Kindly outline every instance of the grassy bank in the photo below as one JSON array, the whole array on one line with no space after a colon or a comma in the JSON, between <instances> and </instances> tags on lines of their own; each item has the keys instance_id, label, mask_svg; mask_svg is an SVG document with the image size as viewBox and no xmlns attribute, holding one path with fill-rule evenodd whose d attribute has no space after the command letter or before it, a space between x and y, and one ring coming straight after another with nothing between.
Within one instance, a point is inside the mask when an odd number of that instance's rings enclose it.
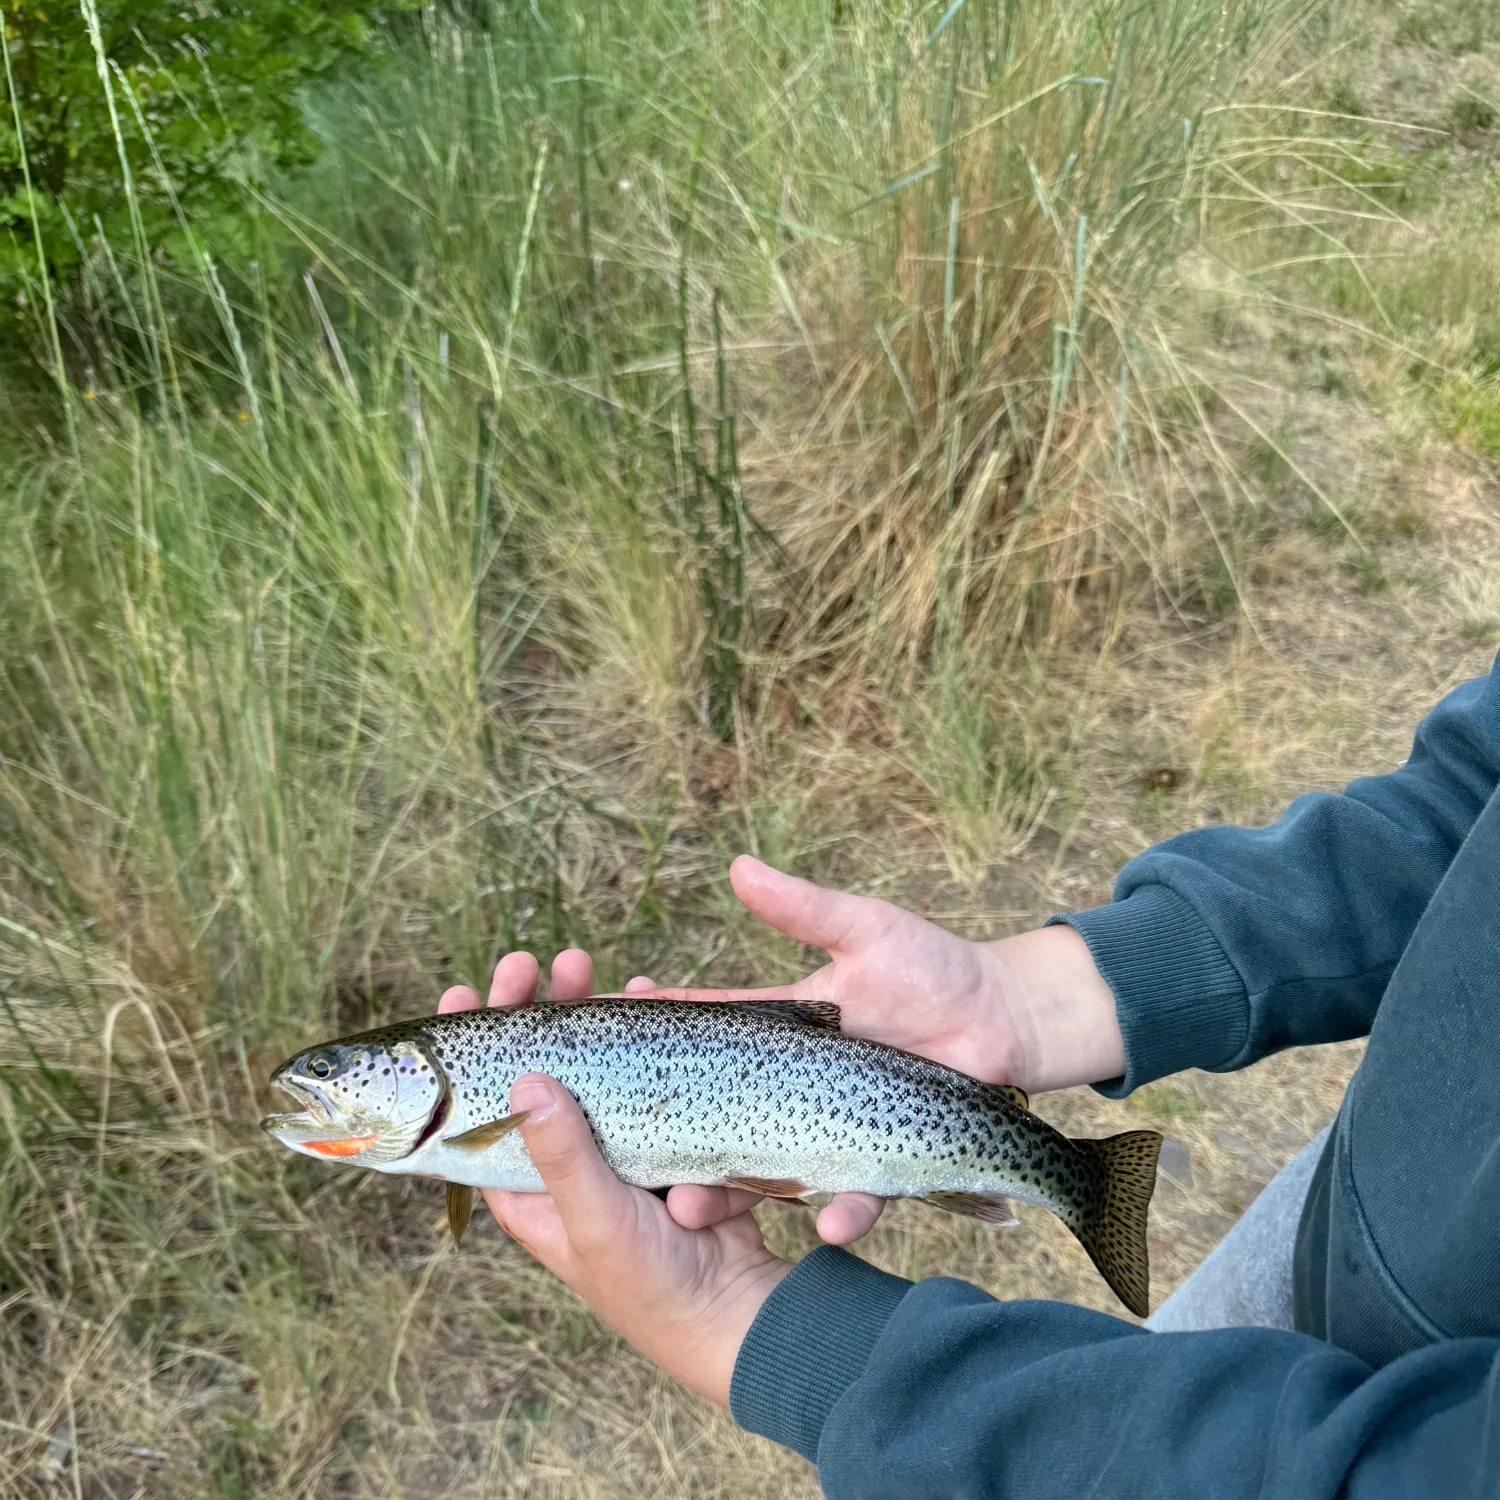
<instances>
[{"instance_id":1,"label":"grassy bank","mask_svg":"<svg viewBox=\"0 0 1500 1500\"><path fill-rule=\"evenodd\" d=\"M491 1230L454 1258L431 1189L314 1168L260 1143L268 1067L305 1039L425 1008L511 947L590 946L602 979L780 978L807 960L739 919L721 877L737 850L907 900L968 931L998 932L1104 895L1112 868L1140 843L1201 818L1267 815L1289 791L1394 761L1412 715L1497 643L1495 127L1499 40L1474 6L1140 3L700 6L657 3L425 14L378 67L307 100L325 151L307 173L247 189L235 237L188 223L175 260L138 243L97 247L76 283L22 288L42 374L8 377L0 579L0 1491L132 1496L809 1494L806 1470L661 1383ZM1158 1201L1158 1279L1180 1277L1262 1177L1332 1110L1349 1056L1171 1087L1136 1104L1189 1145L1194 1168ZM898 1212L872 1242L882 1265L971 1275L999 1292L1101 1298L1073 1249L1032 1221L1008 1240ZM1069 1097L1043 1107L1081 1130L1117 1124L1120 1107ZM807 1227L769 1209L789 1243Z\"/></svg>"}]
</instances>

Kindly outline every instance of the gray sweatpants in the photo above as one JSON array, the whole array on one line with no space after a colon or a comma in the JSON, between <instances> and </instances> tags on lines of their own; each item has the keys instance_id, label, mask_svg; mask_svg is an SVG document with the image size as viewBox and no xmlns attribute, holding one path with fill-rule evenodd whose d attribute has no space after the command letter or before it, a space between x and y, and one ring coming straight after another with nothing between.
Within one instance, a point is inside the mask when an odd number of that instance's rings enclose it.
<instances>
[{"instance_id":1,"label":"gray sweatpants","mask_svg":"<svg viewBox=\"0 0 1500 1500\"><path fill-rule=\"evenodd\" d=\"M1328 1132L1325 1127L1267 1185L1232 1228L1174 1293L1146 1321L1145 1326L1153 1331L1183 1332L1235 1326L1260 1326L1290 1330L1292 1326L1292 1277L1294 1246L1303 1205Z\"/></svg>"}]
</instances>

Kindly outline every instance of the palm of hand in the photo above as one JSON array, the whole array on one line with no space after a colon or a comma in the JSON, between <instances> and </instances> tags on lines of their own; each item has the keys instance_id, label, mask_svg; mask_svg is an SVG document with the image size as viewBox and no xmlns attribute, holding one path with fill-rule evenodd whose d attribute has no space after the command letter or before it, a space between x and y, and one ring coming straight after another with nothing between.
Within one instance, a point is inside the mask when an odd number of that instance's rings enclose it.
<instances>
[{"instance_id":1,"label":"palm of hand","mask_svg":"<svg viewBox=\"0 0 1500 1500\"><path fill-rule=\"evenodd\" d=\"M742 856L730 868L735 894L753 915L786 935L829 953L830 962L791 986L741 990L656 990L656 996L736 1002L795 999L838 1005L844 1032L916 1053L991 1082L1020 1082L1024 1071L1023 1049L1011 1013L1001 966L991 949L965 940L916 915L884 901L822 888Z\"/></svg>"},{"instance_id":2,"label":"palm of hand","mask_svg":"<svg viewBox=\"0 0 1500 1500\"><path fill-rule=\"evenodd\" d=\"M999 1000L997 977L989 971L984 950L921 918L880 901L864 900L851 938L830 949L831 961L789 989L792 997L838 1004L846 1032L919 1054L978 1077L1002 1082L1015 1064L1015 1039Z\"/></svg>"}]
</instances>

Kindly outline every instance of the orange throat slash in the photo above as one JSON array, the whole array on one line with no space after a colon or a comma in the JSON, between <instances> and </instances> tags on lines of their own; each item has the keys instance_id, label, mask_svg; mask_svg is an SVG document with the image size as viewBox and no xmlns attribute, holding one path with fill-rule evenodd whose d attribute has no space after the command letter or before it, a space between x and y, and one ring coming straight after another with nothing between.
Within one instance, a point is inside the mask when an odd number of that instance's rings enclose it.
<instances>
[{"instance_id":1,"label":"orange throat slash","mask_svg":"<svg viewBox=\"0 0 1500 1500\"><path fill-rule=\"evenodd\" d=\"M320 1141L309 1141L301 1143L304 1149L322 1156L340 1158L356 1156L375 1144L378 1138L375 1134L341 1139Z\"/></svg>"}]
</instances>

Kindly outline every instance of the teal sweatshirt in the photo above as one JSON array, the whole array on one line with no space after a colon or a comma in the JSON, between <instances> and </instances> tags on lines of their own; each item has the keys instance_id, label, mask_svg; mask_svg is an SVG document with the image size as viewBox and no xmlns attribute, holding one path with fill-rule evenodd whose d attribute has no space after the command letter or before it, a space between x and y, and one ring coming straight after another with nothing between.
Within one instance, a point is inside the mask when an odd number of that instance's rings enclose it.
<instances>
[{"instance_id":1,"label":"teal sweatshirt","mask_svg":"<svg viewBox=\"0 0 1500 1500\"><path fill-rule=\"evenodd\" d=\"M1158 1335L1116 1318L1055 1302L999 1302L960 1280L903 1281L832 1247L813 1252L773 1291L747 1336L735 1368L730 1406L739 1422L812 1458L830 1500L1130 1497L1284 1500L1500 1500L1500 662L1494 673L1451 692L1420 725L1409 761L1398 771L1299 799L1269 828L1209 827L1165 841L1124 867L1111 905L1061 918L1081 932L1116 996L1128 1067L1104 1092L1117 1095L1182 1068L1239 1069L1280 1048L1367 1035L1370 1041L1319 1165L1297 1239L1294 1332L1246 1328Z\"/></svg>"}]
</instances>

